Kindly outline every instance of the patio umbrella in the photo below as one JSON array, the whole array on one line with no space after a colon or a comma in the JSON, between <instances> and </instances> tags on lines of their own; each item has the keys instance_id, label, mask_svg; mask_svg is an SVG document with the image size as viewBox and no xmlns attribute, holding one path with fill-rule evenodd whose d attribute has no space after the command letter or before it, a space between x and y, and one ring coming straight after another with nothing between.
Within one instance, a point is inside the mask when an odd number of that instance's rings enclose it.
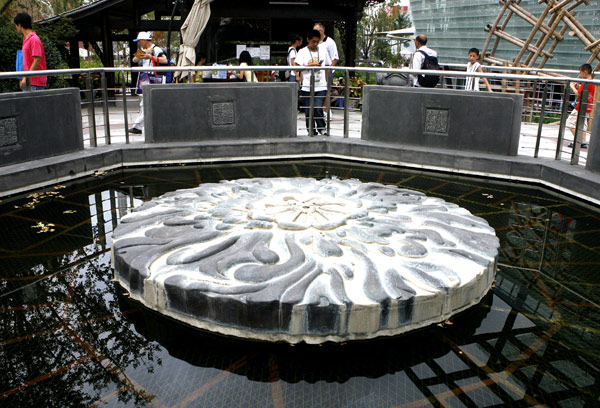
<instances>
[{"instance_id":1,"label":"patio umbrella","mask_svg":"<svg viewBox=\"0 0 600 408\"><path fill-rule=\"evenodd\" d=\"M199 40L201 35L207 24L210 17L210 4L213 0L195 0L190 12L181 28L182 40L182 44L180 45L177 65L178 67L195 66L196 58L195 48ZM177 71L174 77L183 79L188 75L188 71Z\"/></svg>"}]
</instances>

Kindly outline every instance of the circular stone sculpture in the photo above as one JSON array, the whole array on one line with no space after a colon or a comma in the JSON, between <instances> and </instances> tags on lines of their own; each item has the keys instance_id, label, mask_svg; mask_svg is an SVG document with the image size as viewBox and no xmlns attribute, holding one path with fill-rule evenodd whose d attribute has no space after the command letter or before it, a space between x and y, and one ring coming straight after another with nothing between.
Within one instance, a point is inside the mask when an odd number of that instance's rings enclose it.
<instances>
[{"instance_id":1,"label":"circular stone sculpture","mask_svg":"<svg viewBox=\"0 0 600 408\"><path fill-rule=\"evenodd\" d=\"M337 342L397 334L442 321L480 301L490 288L494 279L499 242L488 223L456 205L413 191L385 185L354 180L295 178L255 178L200 185L196 188L171 192L145 203L124 218L113 234L112 256L116 278L134 298L150 308L194 326L227 335L271 341L319 343L330 341Z\"/></svg>"}]
</instances>

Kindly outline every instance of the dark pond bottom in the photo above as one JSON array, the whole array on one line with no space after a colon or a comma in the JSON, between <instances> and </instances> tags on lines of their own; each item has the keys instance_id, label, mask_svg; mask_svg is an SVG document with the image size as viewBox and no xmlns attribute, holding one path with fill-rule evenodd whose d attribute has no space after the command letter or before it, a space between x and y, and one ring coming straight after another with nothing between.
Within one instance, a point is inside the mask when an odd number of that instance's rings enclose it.
<instances>
[{"instance_id":1,"label":"dark pond bottom","mask_svg":"<svg viewBox=\"0 0 600 408\"><path fill-rule=\"evenodd\" d=\"M594 407L600 405L600 211L540 190L482 180L341 162L304 161L115 171L78 182L0 201L0 324L0 406L29 407L105 406L202 407L402 407L441 406L459 407L518 406ZM442 326L434 326L400 337L337 345L309 346L245 342L204 333L162 317L129 300L112 280L110 265L111 232L131 207L168 191L226 179L280 176L359 178L414 189L453 202L488 220L501 240L500 266L495 287L481 303Z\"/></svg>"}]
</instances>

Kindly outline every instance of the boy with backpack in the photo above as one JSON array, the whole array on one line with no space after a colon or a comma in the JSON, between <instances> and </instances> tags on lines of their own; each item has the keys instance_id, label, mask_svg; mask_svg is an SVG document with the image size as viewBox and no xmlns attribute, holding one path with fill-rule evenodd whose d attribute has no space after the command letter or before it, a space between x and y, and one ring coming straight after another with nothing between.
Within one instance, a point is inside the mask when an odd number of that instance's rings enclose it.
<instances>
[{"instance_id":1,"label":"boy with backpack","mask_svg":"<svg viewBox=\"0 0 600 408\"><path fill-rule=\"evenodd\" d=\"M431 70L439 70L440 68L437 59L437 52L434 50L426 46L427 42L427 37L423 34L418 34L414 40L417 51L414 53L412 62L411 69L416 70L420 70L424 69ZM435 87L439 80L439 75L415 75L413 79L413 87Z\"/></svg>"}]
</instances>

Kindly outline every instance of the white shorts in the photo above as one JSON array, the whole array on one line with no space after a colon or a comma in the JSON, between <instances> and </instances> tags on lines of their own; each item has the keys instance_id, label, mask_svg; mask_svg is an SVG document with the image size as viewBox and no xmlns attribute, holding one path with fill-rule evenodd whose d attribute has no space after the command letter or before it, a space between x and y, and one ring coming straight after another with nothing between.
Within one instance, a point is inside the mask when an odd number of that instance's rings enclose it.
<instances>
[{"instance_id":1,"label":"white shorts","mask_svg":"<svg viewBox=\"0 0 600 408\"><path fill-rule=\"evenodd\" d=\"M573 110L568 117L566 124L567 129L568 128L575 129L577 121L578 111L578 110L573 109ZM589 119L587 114L586 113L583 125L583 131L586 132L588 128L588 123Z\"/></svg>"}]
</instances>

